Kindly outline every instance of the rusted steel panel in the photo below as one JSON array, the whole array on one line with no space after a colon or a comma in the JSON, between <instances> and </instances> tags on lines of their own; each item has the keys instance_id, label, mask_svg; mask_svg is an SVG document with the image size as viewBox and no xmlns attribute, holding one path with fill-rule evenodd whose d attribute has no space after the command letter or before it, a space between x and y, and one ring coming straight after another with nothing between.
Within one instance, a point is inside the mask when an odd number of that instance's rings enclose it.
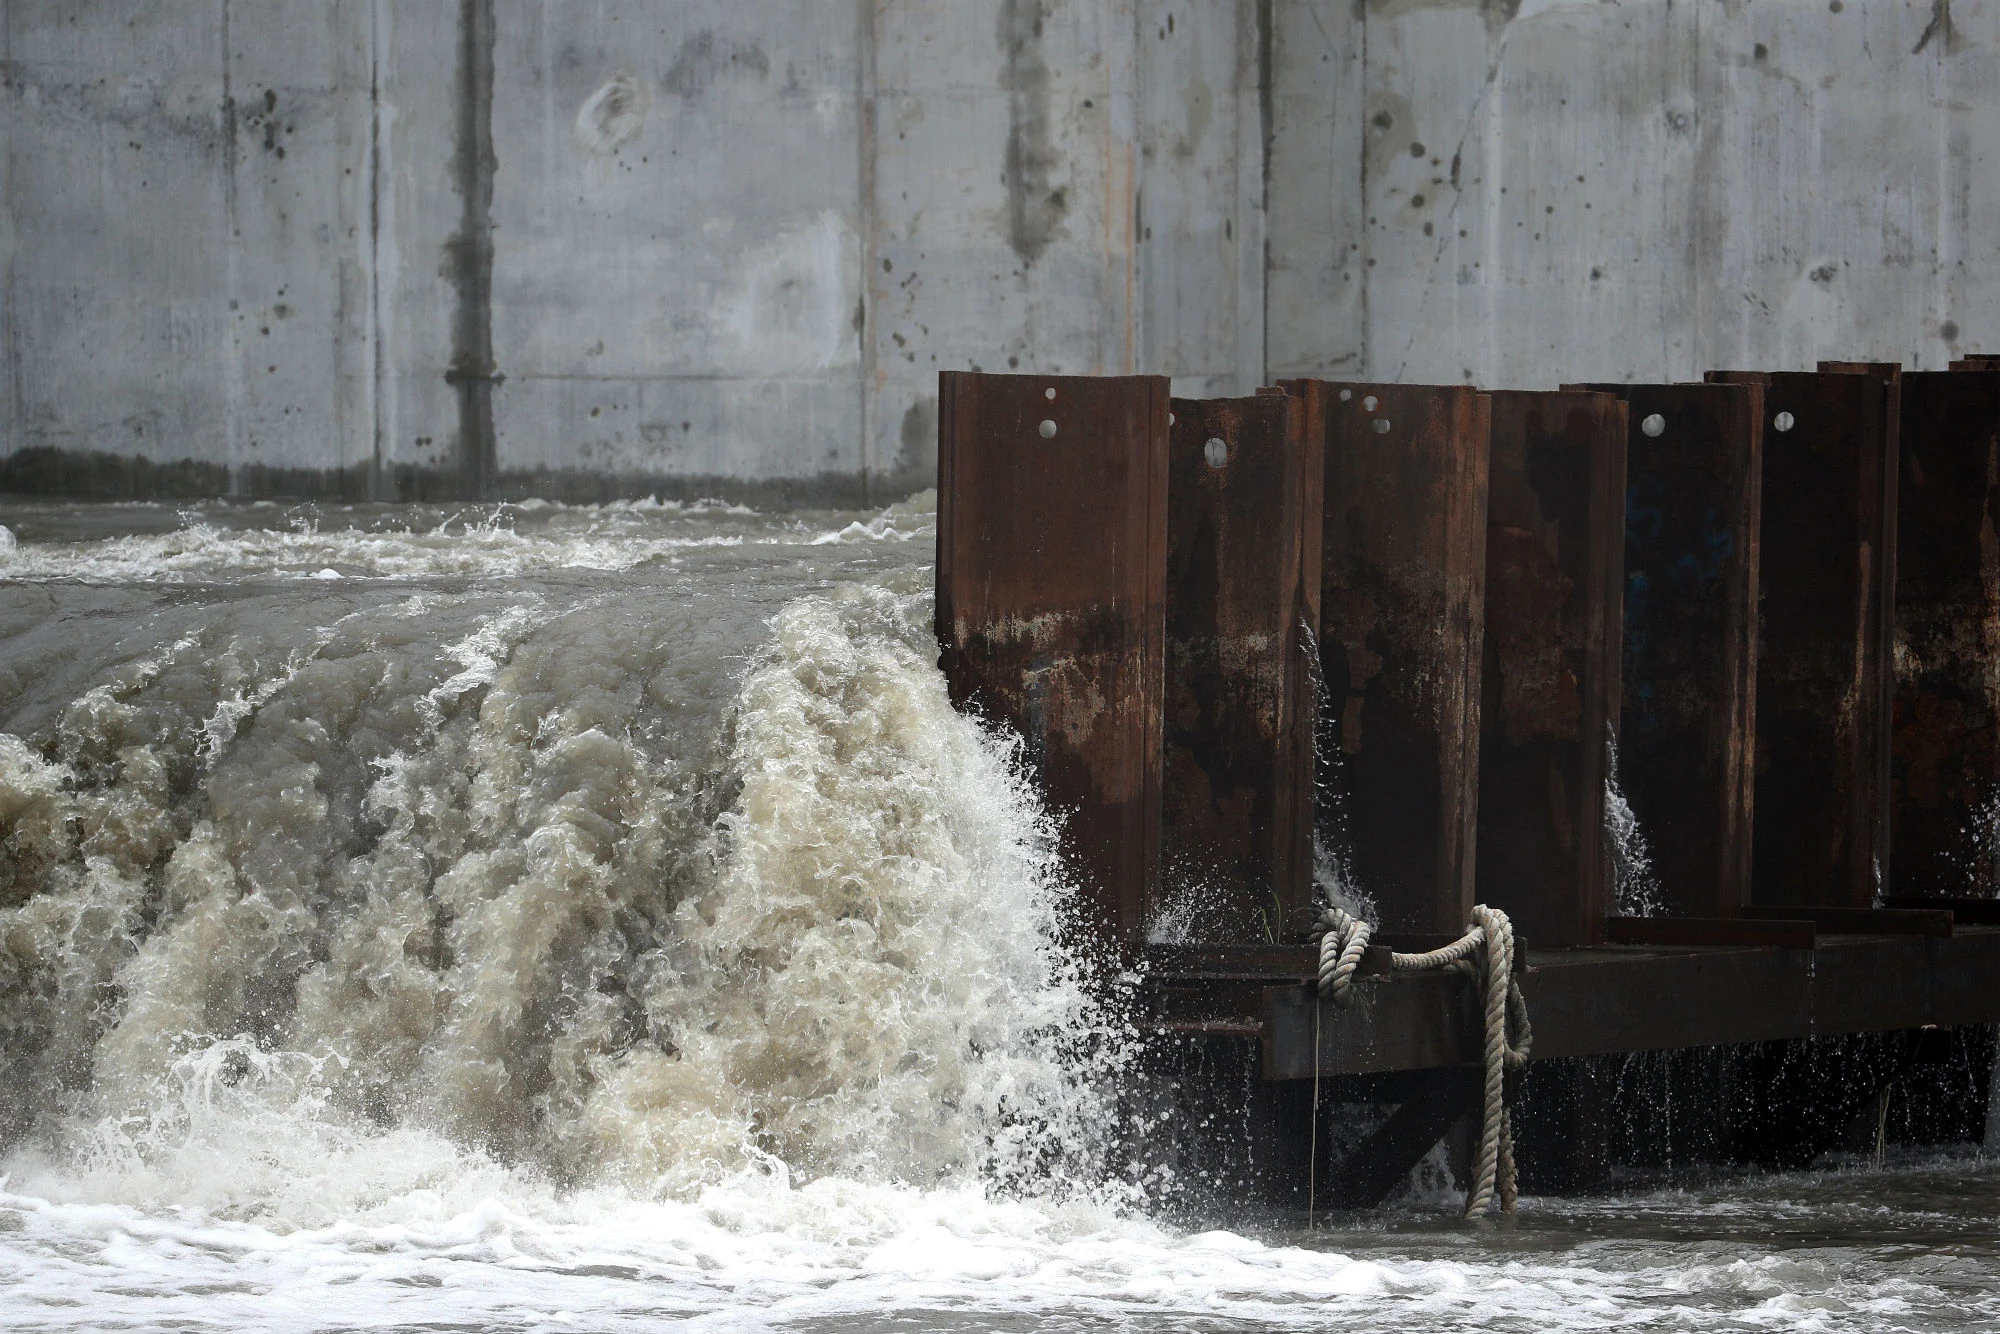
<instances>
[{"instance_id":1,"label":"rusted steel panel","mask_svg":"<svg viewBox=\"0 0 2000 1334\"><path fill-rule=\"evenodd\" d=\"M1471 388L1289 381L1284 384L1326 422L1326 456L1320 654L1324 685L1321 760L1322 826L1345 849L1356 886L1376 902L1384 931L1447 932L1463 928L1473 903L1477 792L1479 679L1484 596L1489 400Z\"/></svg>"},{"instance_id":2,"label":"rusted steel panel","mask_svg":"<svg viewBox=\"0 0 2000 1334\"><path fill-rule=\"evenodd\" d=\"M1169 466L1166 605L1166 677L1160 901L1153 907L1154 932L1177 940L1252 944L1290 939L1310 926L1315 696L1310 654L1317 652L1323 441L1308 435L1304 403L1277 395L1225 400L1174 400Z\"/></svg>"},{"instance_id":3,"label":"rusted steel panel","mask_svg":"<svg viewBox=\"0 0 2000 1334\"><path fill-rule=\"evenodd\" d=\"M1755 811L1752 898L1757 903L1867 906L1875 900L1888 859L1888 726L1893 694L1892 634L1898 380L1876 371L1822 373L1713 372L1711 381L1761 384L1764 390Z\"/></svg>"},{"instance_id":4,"label":"rusted steel panel","mask_svg":"<svg viewBox=\"0 0 2000 1334\"><path fill-rule=\"evenodd\" d=\"M1619 761L1620 787L1640 822L1667 911L1697 916L1731 916L1749 900L1757 645L1756 630L1762 391L1756 384L1610 385L1565 386L1614 392L1628 403L1627 503Z\"/></svg>"},{"instance_id":5,"label":"rusted steel panel","mask_svg":"<svg viewBox=\"0 0 2000 1334\"><path fill-rule=\"evenodd\" d=\"M1139 946L1159 843L1169 389L1165 377L1083 378L945 372L940 376L939 511L936 613L941 659L954 702L1020 730L1051 806L1064 813L1063 850L1082 882L1084 916L1107 940L1126 952Z\"/></svg>"},{"instance_id":6,"label":"rusted steel panel","mask_svg":"<svg viewBox=\"0 0 2000 1334\"><path fill-rule=\"evenodd\" d=\"M1995 893L2000 846L1994 824L2000 793L2000 540L1994 536L2000 513L2000 370L1905 373L1901 378L1900 461L1895 643L1896 687L1892 743L1890 887L1899 896L1985 896Z\"/></svg>"},{"instance_id":7,"label":"rusted steel panel","mask_svg":"<svg viewBox=\"0 0 2000 1334\"><path fill-rule=\"evenodd\" d=\"M1526 940L1541 946L1583 945L1598 938L1609 901L1611 869L1603 822L1608 740L1618 720L1627 408L1608 393L1492 393L1476 898L1506 910Z\"/></svg>"},{"instance_id":8,"label":"rusted steel panel","mask_svg":"<svg viewBox=\"0 0 2000 1334\"><path fill-rule=\"evenodd\" d=\"M1954 371L1965 370L2000 370L2000 356L1974 356L1949 362L1949 369Z\"/></svg>"}]
</instances>

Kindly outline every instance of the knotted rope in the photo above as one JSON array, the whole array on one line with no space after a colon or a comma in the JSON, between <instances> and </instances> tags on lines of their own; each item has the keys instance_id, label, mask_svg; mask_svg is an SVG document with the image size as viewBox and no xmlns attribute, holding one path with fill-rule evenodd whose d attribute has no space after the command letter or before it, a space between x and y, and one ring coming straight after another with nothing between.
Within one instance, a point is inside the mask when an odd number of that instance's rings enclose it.
<instances>
[{"instance_id":1,"label":"knotted rope","mask_svg":"<svg viewBox=\"0 0 2000 1334\"><path fill-rule=\"evenodd\" d=\"M1506 1070L1524 1065L1533 1040L1525 1003L1514 973L1514 939L1510 920L1503 911L1480 904L1472 909L1472 923L1465 935L1443 948L1419 954L1391 953L1391 966L1396 973L1455 968L1472 973L1481 998L1484 1024L1484 1087L1482 1133L1465 1212L1468 1217L1486 1213L1497 1191L1502 1212L1513 1212L1517 1198L1510 1115L1506 1100ZM1354 980L1372 934L1372 926L1339 908L1330 906L1322 911L1313 931L1319 943L1318 991L1321 998L1345 1009L1355 998Z\"/></svg>"}]
</instances>

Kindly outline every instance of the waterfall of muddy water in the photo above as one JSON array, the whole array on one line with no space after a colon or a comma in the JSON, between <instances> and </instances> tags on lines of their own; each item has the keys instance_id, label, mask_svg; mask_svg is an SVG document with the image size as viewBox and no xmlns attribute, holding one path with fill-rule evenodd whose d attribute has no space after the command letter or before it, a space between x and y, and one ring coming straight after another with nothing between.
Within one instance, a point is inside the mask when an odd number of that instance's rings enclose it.
<instances>
[{"instance_id":1,"label":"waterfall of muddy water","mask_svg":"<svg viewBox=\"0 0 2000 1334\"><path fill-rule=\"evenodd\" d=\"M1158 1219L1160 1192L1111 1166L1126 1037L1060 926L1068 883L1012 745L949 709L928 631L934 516L923 499L876 514L764 514L717 506L427 508L0 504L0 554L0 1325L10 1329L651 1329L679 1319L712 1329L1397 1328L1992 1326L1997 1170L1974 1159L1576 1206L1530 1200L1518 1228L1468 1232L1442 1197L1306 1236L1288 1216L1197 1232Z\"/></svg>"}]
</instances>

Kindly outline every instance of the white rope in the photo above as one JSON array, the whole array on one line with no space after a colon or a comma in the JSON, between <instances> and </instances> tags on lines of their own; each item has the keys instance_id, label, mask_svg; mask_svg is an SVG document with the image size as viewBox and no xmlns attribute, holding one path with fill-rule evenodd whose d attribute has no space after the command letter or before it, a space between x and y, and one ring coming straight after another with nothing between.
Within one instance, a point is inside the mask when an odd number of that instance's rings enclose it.
<instances>
[{"instance_id":1,"label":"white rope","mask_svg":"<svg viewBox=\"0 0 2000 1334\"><path fill-rule=\"evenodd\" d=\"M1486 1213L1497 1194L1501 1211L1514 1212L1517 1196L1510 1114L1506 1101L1506 1070L1524 1065L1533 1039L1525 1004L1514 971L1514 939L1510 920L1502 910L1479 904L1472 909L1472 923L1464 936L1442 948L1420 954L1391 953L1392 971L1411 972L1454 967L1472 974L1481 999L1484 1035L1482 1061L1485 1075L1481 1135L1465 1212L1468 1217ZM1318 991L1321 998L1345 1009L1354 1003L1356 973L1372 935L1372 926L1338 907L1327 907L1313 929L1319 943Z\"/></svg>"}]
</instances>

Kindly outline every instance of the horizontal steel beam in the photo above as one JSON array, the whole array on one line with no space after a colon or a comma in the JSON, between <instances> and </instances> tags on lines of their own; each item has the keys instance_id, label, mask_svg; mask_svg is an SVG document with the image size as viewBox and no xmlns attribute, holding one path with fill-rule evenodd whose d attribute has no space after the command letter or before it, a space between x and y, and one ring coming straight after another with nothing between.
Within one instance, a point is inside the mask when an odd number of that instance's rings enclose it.
<instances>
[{"instance_id":1,"label":"horizontal steel beam","mask_svg":"<svg viewBox=\"0 0 2000 1334\"><path fill-rule=\"evenodd\" d=\"M1740 947L1666 949L1610 948L1537 953L1521 982L1534 1030L1533 1059L1745 1043L1815 1036L2000 1022L2000 928L1960 925L1952 938L1827 936L1812 950ZM1304 985L1267 987L1263 991L1264 1073L1270 1080L1378 1072L1476 1063L1482 1039L1471 983L1460 974L1426 973L1367 983L1351 1010L1320 1003Z\"/></svg>"}]
</instances>

